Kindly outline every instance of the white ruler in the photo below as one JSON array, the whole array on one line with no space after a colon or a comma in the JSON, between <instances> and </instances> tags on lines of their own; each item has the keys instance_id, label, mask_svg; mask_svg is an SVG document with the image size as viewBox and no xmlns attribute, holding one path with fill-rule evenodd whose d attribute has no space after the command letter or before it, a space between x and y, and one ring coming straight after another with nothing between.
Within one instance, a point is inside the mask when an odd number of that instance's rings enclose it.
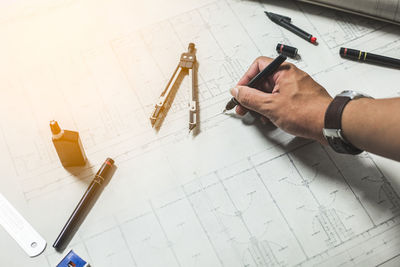
<instances>
[{"instance_id":1,"label":"white ruler","mask_svg":"<svg viewBox=\"0 0 400 267\"><path fill-rule=\"evenodd\" d=\"M7 200L0 192L0 224L30 257L34 257L39 255L43 252L46 247L46 242L20 214Z\"/></svg>"}]
</instances>

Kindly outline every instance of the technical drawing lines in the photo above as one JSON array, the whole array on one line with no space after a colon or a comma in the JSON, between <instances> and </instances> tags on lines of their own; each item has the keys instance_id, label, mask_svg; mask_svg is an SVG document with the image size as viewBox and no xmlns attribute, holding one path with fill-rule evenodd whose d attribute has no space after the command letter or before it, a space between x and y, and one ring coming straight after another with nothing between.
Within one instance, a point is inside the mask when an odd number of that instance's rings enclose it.
<instances>
[{"instance_id":1,"label":"technical drawing lines","mask_svg":"<svg viewBox=\"0 0 400 267\"><path fill-rule=\"evenodd\" d=\"M251 166L254 168L257 174L257 175L261 182L263 186L267 192L269 196L273 201L276 207L284 221L294 238L295 238L296 242L300 248L306 259L308 259L308 256L303 246L302 247L299 239L294 231L294 230L289 223L288 220L282 210L279 206L279 204L274 198L265 181L262 179L260 174L253 164Z\"/></svg>"},{"instance_id":2,"label":"technical drawing lines","mask_svg":"<svg viewBox=\"0 0 400 267\"><path fill-rule=\"evenodd\" d=\"M391 208L393 211L393 213L398 213L400 210L400 199L398 194L388 182L384 182L382 186L381 187L382 190L385 194L387 198L390 202L392 206Z\"/></svg>"},{"instance_id":3,"label":"technical drawing lines","mask_svg":"<svg viewBox=\"0 0 400 267\"><path fill-rule=\"evenodd\" d=\"M147 130L150 111L177 62L183 46L190 42L194 42L198 48L199 80L198 85L202 120L207 119L203 112L204 108L213 107L219 104L230 88L234 86L254 59L261 54L269 55L278 41L287 40L281 29L274 26L272 30L262 27L253 27L251 23L265 23L265 17L260 10L261 3L250 3L239 1L217 1L200 8L187 12L116 39L112 39L101 46L92 48L73 55L66 55L60 68L44 65L34 70L35 76L28 72L22 76L21 89L17 88L5 107L19 101L25 102L21 111L26 119L30 121L35 117L46 118L49 113L49 107L41 105L43 98L33 92L40 90L40 96L45 95L48 103L56 103L62 107L50 107L60 114L51 114L74 126L80 133L85 148L89 151L101 151L124 135L135 136ZM41 118L40 123L29 123L29 131L38 134L20 151L14 148L20 146L11 130L5 130L4 135L11 151L18 174L24 175L28 173L58 168L57 158L50 144ZM172 115L166 119L175 120L187 115L188 91L185 85L177 93L171 111ZM64 99L62 103L52 99ZM239 11L245 15L238 17ZM42 80L48 81L44 87ZM95 119L89 114L96 114ZM305 66L303 62L298 66ZM24 132L17 127L18 131Z\"/></svg>"},{"instance_id":4,"label":"technical drawing lines","mask_svg":"<svg viewBox=\"0 0 400 267\"><path fill-rule=\"evenodd\" d=\"M173 255L175 259L178 266L182 266L180 263L174 250L172 242L168 239L168 236L166 232L154 207L152 202L150 202L150 205L152 209L154 216L156 219L165 238L167 242L167 246L170 248L171 252Z\"/></svg>"},{"instance_id":5,"label":"technical drawing lines","mask_svg":"<svg viewBox=\"0 0 400 267\"><path fill-rule=\"evenodd\" d=\"M321 207L318 215L315 216L327 236L327 240L326 241L329 246L333 246L341 243L345 240L349 239L351 236L351 230L345 228L345 226L335 210L333 209L326 209L323 207Z\"/></svg>"},{"instance_id":6,"label":"technical drawing lines","mask_svg":"<svg viewBox=\"0 0 400 267\"><path fill-rule=\"evenodd\" d=\"M326 44L330 49L334 49L347 43L355 40L381 29L388 26L385 23L341 12L327 9L322 9L300 3L299 6L311 16L317 16L323 18L315 29L318 33L318 35Z\"/></svg>"},{"instance_id":7,"label":"technical drawing lines","mask_svg":"<svg viewBox=\"0 0 400 267\"><path fill-rule=\"evenodd\" d=\"M124 210L116 211L115 218L124 217L122 221L115 220L112 229L107 222L107 231L99 231L95 237L85 233L85 228L81 234L82 242L90 244L90 258L98 258L96 254L105 250L100 243L93 247L93 242L107 238L116 231L120 233L113 238L123 252L124 258L138 266L212 266L301 266L330 259L332 250L336 254L345 253L348 245L355 249L357 244L373 237L386 237L385 232L397 225L398 216L394 217L392 213L378 213L382 217L380 222L372 226L365 210L375 218L375 207L383 208L378 202L371 202L363 208L353 195L362 190L368 190L369 186L357 189L354 185L346 183L340 175L324 177L324 173L331 170L332 161L336 161L337 168L341 169L344 176L350 175L340 156L328 157L329 153L315 143L308 143L271 159L256 162L252 156L244 158L242 163L224 167L198 177L171 190L151 198L141 214L119 216L128 213ZM312 184L305 183L301 186L283 181L281 177L286 176L290 179L302 181L309 174L315 174L312 169L315 161L319 161L320 171ZM369 176L378 179L377 171L370 157L363 155L352 162L353 168L365 168L365 164L370 163ZM395 192L389 183L383 183L385 195L390 195L393 203L397 203ZM357 256L357 260L362 260L380 251L376 249L369 253L362 254L354 252ZM386 238L386 243L395 247L395 243ZM349 265L355 256L345 259ZM330 195L334 191L335 198L332 203ZM320 204L330 201L330 207ZM357 181L357 175L351 178ZM314 198L309 190L314 191ZM330 181L323 181L329 177Z\"/></svg>"},{"instance_id":8,"label":"technical drawing lines","mask_svg":"<svg viewBox=\"0 0 400 267\"><path fill-rule=\"evenodd\" d=\"M203 223L201 221L193 203L187 194L184 187L182 185L182 190L184 193L186 198L190 204L196 217L199 222L204 233L206 235L209 242L221 266L223 266L223 262L221 258L219 256L216 248L209 234L205 228ZM202 190L204 189L202 186Z\"/></svg>"},{"instance_id":9,"label":"technical drawing lines","mask_svg":"<svg viewBox=\"0 0 400 267\"><path fill-rule=\"evenodd\" d=\"M248 249L248 251L251 257L251 264L245 264L245 266L280 266L284 263L282 262L278 262L278 260L272 250L270 242L264 240L262 241L257 240L254 236L250 240L250 246Z\"/></svg>"}]
</instances>

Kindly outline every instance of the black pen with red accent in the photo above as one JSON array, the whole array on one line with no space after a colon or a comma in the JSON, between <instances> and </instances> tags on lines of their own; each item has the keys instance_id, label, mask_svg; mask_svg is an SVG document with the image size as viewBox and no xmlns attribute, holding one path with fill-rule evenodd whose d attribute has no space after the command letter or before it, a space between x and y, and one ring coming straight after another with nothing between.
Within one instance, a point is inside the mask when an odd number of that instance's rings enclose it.
<instances>
[{"instance_id":1,"label":"black pen with red accent","mask_svg":"<svg viewBox=\"0 0 400 267\"><path fill-rule=\"evenodd\" d=\"M289 17L270 12L265 11L266 16L272 21L277 24L285 28L290 31L309 42L313 44L317 44L317 38L296 26L291 23L291 18Z\"/></svg>"},{"instance_id":2,"label":"black pen with red accent","mask_svg":"<svg viewBox=\"0 0 400 267\"><path fill-rule=\"evenodd\" d=\"M393 58L365 52L358 50L347 48L342 48L344 47L340 48L340 55L344 58L373 64L392 67L395 68L400 68L400 59Z\"/></svg>"}]
</instances>

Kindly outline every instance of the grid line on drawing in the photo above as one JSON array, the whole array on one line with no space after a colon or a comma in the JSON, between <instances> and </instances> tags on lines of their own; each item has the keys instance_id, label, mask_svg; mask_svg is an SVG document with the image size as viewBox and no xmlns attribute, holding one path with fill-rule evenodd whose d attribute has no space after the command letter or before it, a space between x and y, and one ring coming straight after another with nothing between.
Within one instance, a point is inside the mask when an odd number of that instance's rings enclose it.
<instances>
[{"instance_id":1,"label":"grid line on drawing","mask_svg":"<svg viewBox=\"0 0 400 267\"><path fill-rule=\"evenodd\" d=\"M364 19L291 1L270 0L268 4L258 1L218 0L201 7L182 13L129 34L108 41L72 55L55 56L53 63L43 62L20 74L7 76L7 97L0 99L1 135L13 162L23 194L30 207L36 207L46 200L62 201L85 187L84 183L91 178L106 154L117 160L118 171L71 245L82 249L82 256L96 266L290 266L374 264L398 254L400 243L400 198L393 181L386 177L369 153L354 157L341 156L313 142L296 139L276 129L261 130L219 113L229 96L228 88L233 86L255 58L260 55L276 56L275 46L279 42L298 47L302 57L293 63L321 80L327 88L339 86L337 77L345 77L350 68L357 75L369 76L369 70L381 78L357 82L357 86L371 91L373 82L380 86L379 96L390 96L394 93L390 78L391 70L367 69L367 65L338 59L335 50L338 46L363 44L370 51L397 57L399 53L400 40L389 40L395 29L379 22L368 22ZM193 138L187 136L186 124L178 125L186 116L190 78L184 78L162 131L154 135L147 118L189 41L197 44L199 65L198 82L201 111L202 134ZM62 168L49 138L48 119L49 113L80 133L91 164L72 174ZM305 29L315 29L322 41L315 51L310 44L269 21L263 13L263 8L292 17L295 24ZM164 187L170 188L139 205L135 198L149 198L150 193ZM48 266L55 266L53 261L59 254L46 254ZM21 120L14 120L8 114L16 109ZM131 193L144 189L138 196ZM398 0L394 16L398 16Z\"/></svg>"},{"instance_id":2,"label":"grid line on drawing","mask_svg":"<svg viewBox=\"0 0 400 267\"><path fill-rule=\"evenodd\" d=\"M87 116L70 115L69 118L82 134L85 147L96 147L118 135L138 132L140 127L147 123L150 112L178 59L187 42L193 41L199 43L199 92L200 102L205 106L215 98L223 96L238 80L243 72L253 59L261 54L269 55L270 45L280 41L290 42L286 32L274 24L268 31L262 27L253 27L247 21L254 23L265 24L265 16L254 16L260 6L266 6L259 3L251 4L241 1L218 1L176 16L129 35L108 42L108 49L95 49L83 52L78 60L74 54L73 59L76 77L71 77L73 84L61 85L68 79L62 78L60 73L55 73L57 68L50 68L37 71L41 75L54 76L54 81L48 81L52 88L58 88L60 94L68 98L64 104L66 110L75 110L81 106L88 110L98 110L98 118L91 129L87 128L88 123ZM44 138L38 129L38 125L32 124L32 132L38 133L34 146L26 146L26 153L17 152L11 145L10 152L19 175L38 168L46 168L50 165L54 165L57 159L51 147L45 144ZM326 29L327 33L320 33L323 37L335 38L332 48L350 40L360 38L382 27L382 23L363 24L359 25L350 19L348 15L342 15L343 19L335 23L333 35L331 26L317 28ZM74 101L66 95L67 89L76 92L83 92L83 88L89 92L98 92L97 97L100 100L111 97L105 88L109 88L113 83L121 89L120 96L123 105L104 103L104 109L94 108L92 103L83 103L81 99ZM168 119L176 112L176 116L186 116L188 84L184 83L178 92ZM332 18L337 14L323 9L303 8L310 12L327 12L322 14ZM27 81L24 76L22 86L38 84L37 79ZM120 73L107 71L107 65L114 66L117 64ZM221 31L235 34L235 38L222 36ZM305 69L308 65L305 61L299 61L298 66ZM26 106L27 112L32 115L33 108ZM127 93L125 79L129 85L130 93ZM5 137L9 143L10 133L6 132ZM85 81L79 80L78 76L85 77ZM106 80L104 73L111 76ZM236 16L239 10L243 16ZM184 28L190 27L193 31L188 31ZM75 102L82 102L79 107ZM235 23L226 23L231 20ZM168 38L164 38L166 33Z\"/></svg>"},{"instance_id":3,"label":"grid line on drawing","mask_svg":"<svg viewBox=\"0 0 400 267\"><path fill-rule=\"evenodd\" d=\"M324 9L325 10L318 10L317 16L330 17L336 18L323 23L317 27L315 29L318 34L324 41L330 49L335 49L347 43L361 38L379 30L383 28L387 27L387 24L380 22L375 21L357 16L355 16L341 12ZM306 6L300 4L304 9L308 11L312 10L312 7Z\"/></svg>"},{"instance_id":4,"label":"grid line on drawing","mask_svg":"<svg viewBox=\"0 0 400 267\"><path fill-rule=\"evenodd\" d=\"M367 233L388 225L399 215L394 212L389 213L379 224L370 225L363 209L355 199L352 191L341 189L355 186L344 183L342 175L348 175L345 165L343 174L337 174L338 181L342 180L341 184L325 184L325 196L332 190L340 195L334 197L334 205L318 203L311 196L307 197L306 192L319 188L318 183L321 179L325 179L322 170L315 179L310 179L316 170L309 170L298 160L299 156L309 155L310 148L317 152L315 157L308 157L308 163L319 162L314 167L327 169L338 159L330 157L328 152L315 143L311 143L296 149L282 157L255 163L248 157L249 167L237 169L234 173L227 173L222 169L200 177L164 195L153 198L150 202L150 212L118 223L117 227L121 230L125 245L135 259L137 266L146 266L153 261L140 254L148 250L150 254L160 255L173 266L184 266L192 264L194 260L201 265L206 263L222 266L263 266L274 265L285 266L302 265L320 258L332 249L340 251L340 247L365 236L371 238ZM287 203L285 194L298 194L298 203ZM360 164L374 161L369 157L359 157ZM383 179L372 169L369 175L374 179ZM163 253L171 250L171 258ZM310 246L310 243L319 243L319 247ZM191 257L184 257L188 251ZM389 189L391 184L384 183ZM184 246L187 252L182 254ZM336 166L340 168L340 160ZM375 205L379 205L377 199Z\"/></svg>"}]
</instances>

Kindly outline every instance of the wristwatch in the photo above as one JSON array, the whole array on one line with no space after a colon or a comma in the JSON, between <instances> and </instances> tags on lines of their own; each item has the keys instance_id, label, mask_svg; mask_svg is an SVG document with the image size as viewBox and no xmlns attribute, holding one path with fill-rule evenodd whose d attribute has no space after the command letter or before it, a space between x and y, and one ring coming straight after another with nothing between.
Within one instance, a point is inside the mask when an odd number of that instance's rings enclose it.
<instances>
[{"instance_id":1,"label":"wristwatch","mask_svg":"<svg viewBox=\"0 0 400 267\"><path fill-rule=\"evenodd\" d=\"M327 109L325 114L324 123L323 134L328 142L332 149L339 153L356 155L361 153L363 151L352 145L345 137L342 130L342 114L345 107L350 101L355 99L362 98L373 98L369 96L355 91L345 90L336 96L330 104Z\"/></svg>"}]
</instances>

